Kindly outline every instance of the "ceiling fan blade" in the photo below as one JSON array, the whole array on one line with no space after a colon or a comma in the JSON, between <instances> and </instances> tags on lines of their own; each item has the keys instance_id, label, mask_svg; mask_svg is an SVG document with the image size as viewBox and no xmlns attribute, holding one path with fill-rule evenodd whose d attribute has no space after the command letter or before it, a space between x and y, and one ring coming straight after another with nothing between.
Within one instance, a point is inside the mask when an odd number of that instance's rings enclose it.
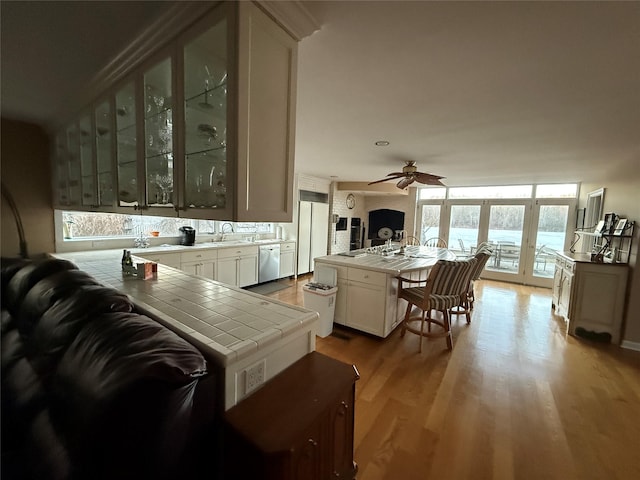
<instances>
[{"instance_id":1,"label":"ceiling fan blade","mask_svg":"<svg viewBox=\"0 0 640 480\"><path fill-rule=\"evenodd\" d=\"M390 176L387 178L371 182L368 183L368 185L376 184L379 183L387 181L396 179L402 177L404 177L404 174L399 174L401 175Z\"/></svg>"},{"instance_id":2,"label":"ceiling fan blade","mask_svg":"<svg viewBox=\"0 0 640 480\"><path fill-rule=\"evenodd\" d=\"M401 189L405 189L407 187L412 183L413 183L415 179L412 177L406 177L402 179L397 183L397 187Z\"/></svg>"},{"instance_id":3,"label":"ceiling fan blade","mask_svg":"<svg viewBox=\"0 0 640 480\"><path fill-rule=\"evenodd\" d=\"M417 172L415 176L416 181L420 183L431 185L439 185L444 186L444 184L439 180L445 177L443 177L426 173Z\"/></svg>"}]
</instances>

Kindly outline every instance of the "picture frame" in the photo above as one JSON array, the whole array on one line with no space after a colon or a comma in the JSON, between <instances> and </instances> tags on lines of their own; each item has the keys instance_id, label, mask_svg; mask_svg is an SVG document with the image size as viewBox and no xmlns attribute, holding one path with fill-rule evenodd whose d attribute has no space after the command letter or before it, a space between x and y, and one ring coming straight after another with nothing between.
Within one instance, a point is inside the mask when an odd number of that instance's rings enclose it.
<instances>
[{"instance_id":1,"label":"picture frame","mask_svg":"<svg viewBox=\"0 0 640 480\"><path fill-rule=\"evenodd\" d=\"M604 216L604 230L600 233L605 234L613 234L618 217L615 213L606 213Z\"/></svg>"},{"instance_id":2,"label":"picture frame","mask_svg":"<svg viewBox=\"0 0 640 480\"><path fill-rule=\"evenodd\" d=\"M613 234L615 236L621 236L623 235L626 228L627 223L627 219L623 218L620 218L616 224L615 227Z\"/></svg>"}]
</instances>

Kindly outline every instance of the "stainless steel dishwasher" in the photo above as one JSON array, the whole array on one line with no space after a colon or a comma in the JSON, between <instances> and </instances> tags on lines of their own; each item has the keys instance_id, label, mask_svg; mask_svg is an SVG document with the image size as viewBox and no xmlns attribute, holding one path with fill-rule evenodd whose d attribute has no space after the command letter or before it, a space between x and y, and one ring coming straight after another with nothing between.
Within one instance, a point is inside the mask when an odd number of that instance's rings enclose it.
<instances>
[{"instance_id":1,"label":"stainless steel dishwasher","mask_svg":"<svg viewBox=\"0 0 640 480\"><path fill-rule=\"evenodd\" d=\"M271 244L269 245L264 245L259 247L259 272L258 279L259 283L267 282L273 280L279 279L280 249L280 244Z\"/></svg>"}]
</instances>

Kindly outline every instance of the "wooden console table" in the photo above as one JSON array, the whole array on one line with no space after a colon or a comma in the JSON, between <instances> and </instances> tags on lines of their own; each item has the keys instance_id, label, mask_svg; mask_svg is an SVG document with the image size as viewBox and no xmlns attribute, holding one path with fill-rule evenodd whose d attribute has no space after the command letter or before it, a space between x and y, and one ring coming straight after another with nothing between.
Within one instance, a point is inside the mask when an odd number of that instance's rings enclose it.
<instances>
[{"instance_id":1,"label":"wooden console table","mask_svg":"<svg viewBox=\"0 0 640 480\"><path fill-rule=\"evenodd\" d=\"M225 413L224 459L226 478L242 479L305 480L339 478L354 479L357 469L353 456L355 385L359 375L355 366L346 364L316 352L312 352L296 362Z\"/></svg>"}]
</instances>

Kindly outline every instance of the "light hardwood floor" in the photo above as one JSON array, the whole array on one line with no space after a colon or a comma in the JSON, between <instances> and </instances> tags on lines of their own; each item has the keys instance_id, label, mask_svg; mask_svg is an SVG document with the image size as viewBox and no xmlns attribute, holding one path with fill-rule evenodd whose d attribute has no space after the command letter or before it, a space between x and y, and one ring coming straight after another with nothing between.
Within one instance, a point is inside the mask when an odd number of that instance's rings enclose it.
<instances>
[{"instance_id":1,"label":"light hardwood floor","mask_svg":"<svg viewBox=\"0 0 640 480\"><path fill-rule=\"evenodd\" d=\"M341 328L325 339L317 338L317 351L357 366L361 376L356 385L355 458L359 466L358 480L500 479L618 479L623 480L640 479L640 353L566 336L564 320L552 314L550 290L481 280L471 324L467 325L463 316L453 320L454 349L449 353L444 339L424 340L422 355L418 353L418 336L408 333L401 339L398 328L385 340ZM289 280L291 287L269 295L291 304L303 305L302 285L309 279L302 276L298 281Z\"/></svg>"}]
</instances>

